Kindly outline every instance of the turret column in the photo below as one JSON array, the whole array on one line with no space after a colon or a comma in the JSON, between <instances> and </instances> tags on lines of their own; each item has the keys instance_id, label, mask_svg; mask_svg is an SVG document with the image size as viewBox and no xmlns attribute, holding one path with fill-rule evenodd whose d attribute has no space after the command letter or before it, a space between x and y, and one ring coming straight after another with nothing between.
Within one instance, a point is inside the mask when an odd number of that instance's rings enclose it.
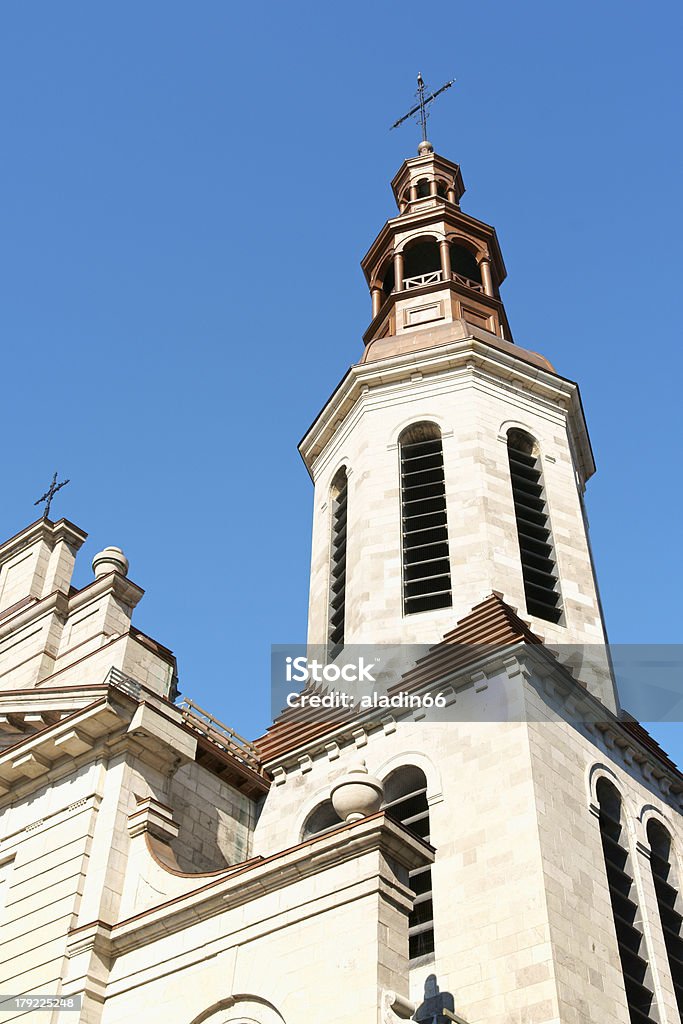
<instances>
[{"instance_id":1,"label":"turret column","mask_svg":"<svg viewBox=\"0 0 683 1024\"><path fill-rule=\"evenodd\" d=\"M480 258L479 263L484 290L486 295L493 297L494 295L494 291L489 257L486 255Z\"/></svg>"},{"instance_id":2,"label":"turret column","mask_svg":"<svg viewBox=\"0 0 683 1024\"><path fill-rule=\"evenodd\" d=\"M452 278L452 271L450 253L450 246L448 240L442 239L439 244L442 274L442 279L449 282Z\"/></svg>"},{"instance_id":3,"label":"turret column","mask_svg":"<svg viewBox=\"0 0 683 1024\"><path fill-rule=\"evenodd\" d=\"M394 265L395 287L395 291L403 291L404 266L403 252L395 252L393 257Z\"/></svg>"},{"instance_id":4,"label":"turret column","mask_svg":"<svg viewBox=\"0 0 683 1024\"><path fill-rule=\"evenodd\" d=\"M374 286L371 291L372 305L372 318L374 319L379 313L382 303L382 292L380 286Z\"/></svg>"}]
</instances>

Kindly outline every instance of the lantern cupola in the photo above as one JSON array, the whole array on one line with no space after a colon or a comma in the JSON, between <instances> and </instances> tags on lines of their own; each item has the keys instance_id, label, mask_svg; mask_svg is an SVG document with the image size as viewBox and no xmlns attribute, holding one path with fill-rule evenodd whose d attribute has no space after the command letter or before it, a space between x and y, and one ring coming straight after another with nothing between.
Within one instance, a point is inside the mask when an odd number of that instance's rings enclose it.
<instances>
[{"instance_id":1,"label":"lantern cupola","mask_svg":"<svg viewBox=\"0 0 683 1024\"><path fill-rule=\"evenodd\" d=\"M459 165L435 153L432 144L425 140L418 147L418 156L405 161L391 183L399 214L385 224L361 264L371 293L372 301L372 320L364 336L366 345L377 339L422 330L428 325L438 326L457 320L464 320L501 338L512 340L499 290L506 272L495 228L461 211L460 201L465 189Z\"/></svg>"}]
</instances>

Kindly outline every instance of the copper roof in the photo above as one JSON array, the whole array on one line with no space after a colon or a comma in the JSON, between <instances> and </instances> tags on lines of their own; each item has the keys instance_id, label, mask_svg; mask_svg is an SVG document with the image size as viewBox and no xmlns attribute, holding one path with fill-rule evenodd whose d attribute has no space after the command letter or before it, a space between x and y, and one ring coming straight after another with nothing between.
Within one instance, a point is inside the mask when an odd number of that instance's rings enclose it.
<instances>
[{"instance_id":1,"label":"copper roof","mask_svg":"<svg viewBox=\"0 0 683 1024\"><path fill-rule=\"evenodd\" d=\"M406 353L451 343L454 339L453 331L454 327L452 323L414 333L407 332L375 339L368 343L359 362L366 363ZM523 348L492 333L461 319L462 337L472 336L491 347L551 373L558 373L547 358L537 352Z\"/></svg>"},{"instance_id":2,"label":"copper roof","mask_svg":"<svg viewBox=\"0 0 683 1024\"><path fill-rule=\"evenodd\" d=\"M540 644L544 643L503 599L499 593L494 592L462 619L407 673L389 691L414 689L472 663L484 654L490 655L493 649L508 646L521 642ZM291 708L281 713L264 735L254 742L261 758L264 762L280 756L305 742L322 736L357 718L360 712L343 709L311 709ZM307 689L307 693L324 694L320 686Z\"/></svg>"}]
</instances>

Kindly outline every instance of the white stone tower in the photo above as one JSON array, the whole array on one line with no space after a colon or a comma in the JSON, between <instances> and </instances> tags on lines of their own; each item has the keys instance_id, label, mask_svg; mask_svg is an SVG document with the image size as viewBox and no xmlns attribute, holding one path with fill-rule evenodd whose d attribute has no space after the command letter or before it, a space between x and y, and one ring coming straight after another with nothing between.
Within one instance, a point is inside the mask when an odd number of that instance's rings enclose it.
<instances>
[{"instance_id":1,"label":"white stone tower","mask_svg":"<svg viewBox=\"0 0 683 1024\"><path fill-rule=\"evenodd\" d=\"M372 320L364 336L365 352L342 380L299 446L316 487L308 643L329 645L333 654L345 643L433 643L493 590L499 593L552 645L604 645L605 635L583 507L583 491L595 468L577 384L559 375L544 357L513 344L499 288L507 274L494 228L459 209L464 187L459 166L437 155L429 142L421 144L418 157L406 160L391 184L400 213L386 223L361 263L372 295ZM608 672L592 683L600 697L613 708L614 696Z\"/></svg>"}]
</instances>

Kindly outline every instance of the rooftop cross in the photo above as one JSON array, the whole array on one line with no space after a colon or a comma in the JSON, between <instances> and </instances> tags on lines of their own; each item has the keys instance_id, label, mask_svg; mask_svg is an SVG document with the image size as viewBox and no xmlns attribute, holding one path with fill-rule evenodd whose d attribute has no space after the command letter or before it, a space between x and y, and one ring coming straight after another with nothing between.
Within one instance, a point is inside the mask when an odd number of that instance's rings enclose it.
<instances>
[{"instance_id":1,"label":"rooftop cross","mask_svg":"<svg viewBox=\"0 0 683 1024\"><path fill-rule=\"evenodd\" d=\"M453 85L455 80L450 80L435 92L431 93L429 96L425 96L425 85L421 73L418 73L417 79L418 89L416 94L418 98L418 103L408 112L396 121L391 127L391 130L399 126L409 118L416 114L418 115L417 120L421 126L422 134L422 143L427 142L426 124L429 114L427 110L427 105L434 101L438 96Z\"/></svg>"},{"instance_id":2,"label":"rooftop cross","mask_svg":"<svg viewBox=\"0 0 683 1024\"><path fill-rule=\"evenodd\" d=\"M54 497L59 490L70 482L68 479L57 484L57 472L55 472L49 488L41 498L34 502L34 505L38 505L44 502L46 503L42 519L49 519L50 506Z\"/></svg>"}]
</instances>

